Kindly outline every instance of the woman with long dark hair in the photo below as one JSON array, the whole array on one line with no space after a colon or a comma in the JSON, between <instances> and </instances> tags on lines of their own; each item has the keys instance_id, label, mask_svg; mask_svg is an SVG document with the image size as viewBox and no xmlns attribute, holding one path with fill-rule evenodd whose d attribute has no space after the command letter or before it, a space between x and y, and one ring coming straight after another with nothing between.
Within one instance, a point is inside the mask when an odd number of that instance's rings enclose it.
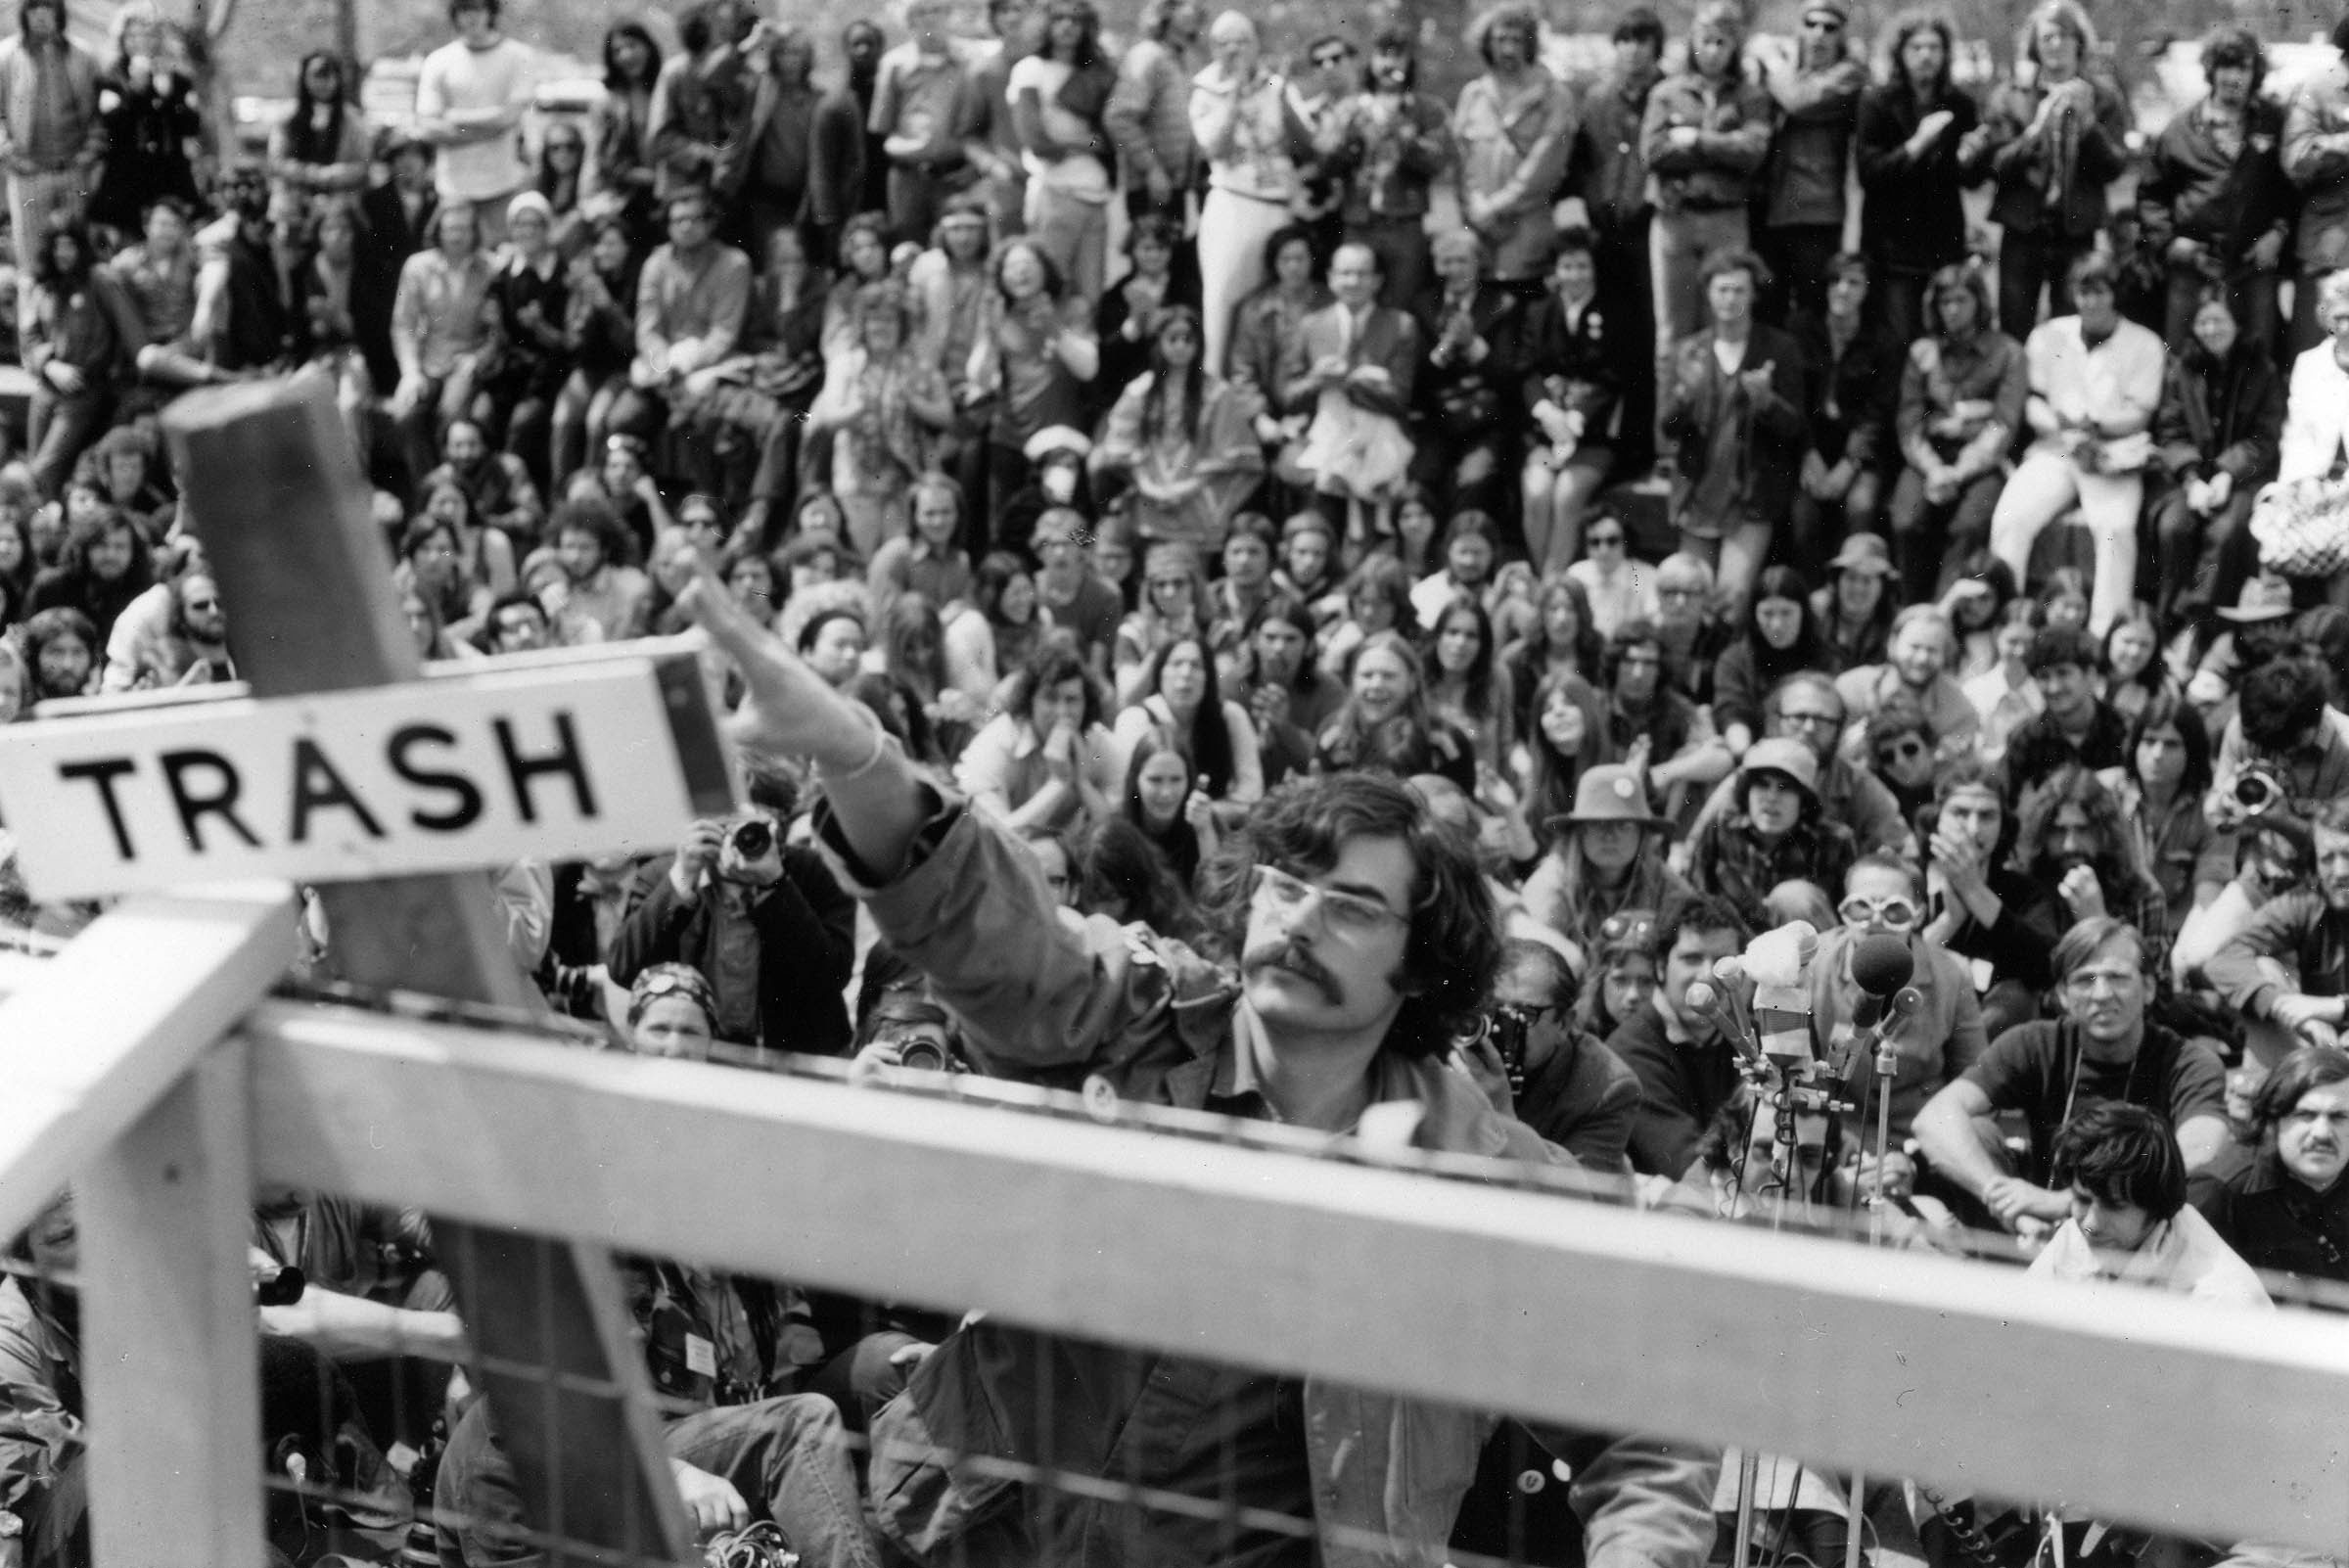
<instances>
[{"instance_id":1,"label":"woman with long dark hair","mask_svg":"<svg viewBox=\"0 0 2349 1568\"><path fill-rule=\"evenodd\" d=\"M97 632L96 648L103 650L116 621L132 601L154 584L155 579L150 556L133 523L110 506L105 508L102 520L89 532L79 533L68 543L62 564L38 575L32 586L28 607L35 613L61 607L73 609L89 619Z\"/></svg>"},{"instance_id":2,"label":"woman with long dark hair","mask_svg":"<svg viewBox=\"0 0 2349 1568\"><path fill-rule=\"evenodd\" d=\"M353 103L342 61L331 50L305 54L298 69L294 107L271 134L267 149L267 169L275 185L275 206L280 223L297 220L321 197L354 197L366 188L370 150L369 130L365 118Z\"/></svg>"},{"instance_id":3,"label":"woman with long dark hair","mask_svg":"<svg viewBox=\"0 0 2349 1568\"><path fill-rule=\"evenodd\" d=\"M1477 789L1475 749L1466 736L1431 711L1423 661L1404 634L1390 630L1372 634L1354 656L1347 700L1317 739L1317 765L1322 772L1373 767L1405 776L1430 772L1446 777L1467 794Z\"/></svg>"},{"instance_id":4,"label":"woman with long dark hair","mask_svg":"<svg viewBox=\"0 0 2349 1568\"><path fill-rule=\"evenodd\" d=\"M1686 884L1667 867L1671 823L1653 810L1639 770L1617 764L1585 767L1576 783L1567 807L1546 813L1535 824L1548 849L1523 885L1524 910L1588 954L1601 946L1606 923L1635 910L1657 910L1687 891Z\"/></svg>"},{"instance_id":5,"label":"woman with long dark hair","mask_svg":"<svg viewBox=\"0 0 2349 1568\"><path fill-rule=\"evenodd\" d=\"M550 242L565 263L576 257L588 238L587 215L582 205L587 192L585 177L586 139L582 128L575 122L558 119L548 125L540 142L531 188L548 203L550 217Z\"/></svg>"},{"instance_id":6,"label":"woman with long dark hair","mask_svg":"<svg viewBox=\"0 0 2349 1568\"><path fill-rule=\"evenodd\" d=\"M1143 697L1119 715L1112 734L1122 747L1132 748L1148 731L1162 732L1188 758L1192 776L1203 780L1206 796L1234 819L1245 816L1247 807L1263 797L1264 779L1255 727L1245 707L1221 695L1215 663L1203 638L1185 635L1163 646L1147 661L1142 681Z\"/></svg>"},{"instance_id":7,"label":"woman with long dark hair","mask_svg":"<svg viewBox=\"0 0 2349 1568\"><path fill-rule=\"evenodd\" d=\"M1148 371L1126 388L1108 418L1090 460L1095 474L1118 474L1133 486L1129 511L1145 543L1174 539L1205 548L1221 535L1263 473L1263 454L1250 424L1256 401L1203 366L1201 318L1190 307L1177 305L1164 311L1152 340Z\"/></svg>"},{"instance_id":8,"label":"woman with long dark hair","mask_svg":"<svg viewBox=\"0 0 2349 1568\"><path fill-rule=\"evenodd\" d=\"M1095 308L1095 333L1100 346L1101 367L1095 383L1096 406L1103 415L1129 385L1153 367L1157 336L1170 309L1184 304L1196 310L1196 291L1177 276L1174 263L1182 233L1170 219L1152 214L1136 219L1127 235L1125 250L1129 268L1116 287L1101 294Z\"/></svg>"},{"instance_id":9,"label":"woman with long dark hair","mask_svg":"<svg viewBox=\"0 0 2349 1568\"><path fill-rule=\"evenodd\" d=\"M660 46L640 23L628 21L613 24L605 34L603 50L605 94L592 119L594 153L591 192L596 216L622 216L629 225L631 241L648 235L653 215L656 175L649 154L649 127L654 89L663 63Z\"/></svg>"},{"instance_id":10,"label":"woman with long dark hair","mask_svg":"<svg viewBox=\"0 0 2349 1568\"><path fill-rule=\"evenodd\" d=\"M1779 679L1798 670L1818 670L1830 674L1840 672L1842 662L1822 639L1814 617L1810 591L1800 575L1788 567L1770 567L1758 578L1743 636L1731 643L1716 662L1714 679L1714 717L1733 755L1740 756L1764 732L1764 699Z\"/></svg>"},{"instance_id":11,"label":"woman with long dark hair","mask_svg":"<svg viewBox=\"0 0 2349 1568\"><path fill-rule=\"evenodd\" d=\"M2138 860L2161 887L2173 931L2183 930L2188 916L2215 899L2233 877L2231 838L2217 834L2201 806L2213 780L2212 745L2200 713L2176 694L2163 694L2147 701L2132 721L2124 754L2126 765L2105 775L2136 841Z\"/></svg>"},{"instance_id":12,"label":"woman with long dark hair","mask_svg":"<svg viewBox=\"0 0 2349 1568\"><path fill-rule=\"evenodd\" d=\"M1468 734L1475 750L1479 787L1489 798L1515 746L1515 702L1508 671L1499 664L1492 619L1473 595L1455 597L1439 615L1428 638L1431 677L1428 694L1431 711Z\"/></svg>"},{"instance_id":13,"label":"woman with long dark hair","mask_svg":"<svg viewBox=\"0 0 2349 1568\"><path fill-rule=\"evenodd\" d=\"M1139 737L1128 767L1121 814L1146 836L1186 890L1192 886L1202 860L1215 853L1221 840L1210 796L1200 787L1189 759L1173 738L1154 727Z\"/></svg>"},{"instance_id":14,"label":"woman with long dark hair","mask_svg":"<svg viewBox=\"0 0 2349 1568\"><path fill-rule=\"evenodd\" d=\"M1953 84L1954 35L1950 21L1934 11L1903 12L1890 26L1881 83L1865 89L1859 100L1855 155L1864 196L1861 249L1870 261L1876 313L1894 342L1904 347L1930 330L1923 306L1927 281L1937 269L1965 260L1967 243L1961 191L1986 169L1988 137L1979 133L1980 112L1971 96Z\"/></svg>"},{"instance_id":15,"label":"woman with long dark hair","mask_svg":"<svg viewBox=\"0 0 2349 1568\"><path fill-rule=\"evenodd\" d=\"M1605 641L1594 623L1589 599L1582 583L1560 572L1552 572L1542 580L1536 599L1536 615L1524 635L1504 649L1501 659L1517 700L1516 728L1520 738L1531 742L1538 707L1537 692L1558 675L1572 673L1588 685L1597 680Z\"/></svg>"}]
</instances>

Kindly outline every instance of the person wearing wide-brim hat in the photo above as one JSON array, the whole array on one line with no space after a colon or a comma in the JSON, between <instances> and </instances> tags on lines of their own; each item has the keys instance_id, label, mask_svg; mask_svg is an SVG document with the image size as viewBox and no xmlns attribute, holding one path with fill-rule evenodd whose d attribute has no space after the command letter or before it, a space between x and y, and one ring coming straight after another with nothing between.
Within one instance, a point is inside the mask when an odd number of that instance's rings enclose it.
<instances>
[{"instance_id":1,"label":"person wearing wide-brim hat","mask_svg":"<svg viewBox=\"0 0 2349 1568\"><path fill-rule=\"evenodd\" d=\"M2186 690L2188 700L2207 710L2229 700L2248 662L2241 651L2248 633L2259 632L2250 640L2273 639L2284 633L2280 624L2296 616L2292 580L2278 574L2262 573L2245 580L2234 605L2216 609L2215 616L2227 624L2205 650Z\"/></svg>"},{"instance_id":2,"label":"person wearing wide-brim hat","mask_svg":"<svg viewBox=\"0 0 2349 1568\"><path fill-rule=\"evenodd\" d=\"M1810 747L1794 739L1772 737L1755 743L1744 755L1736 776L1732 809L1714 818L1700 830L1692 847L1689 880L1700 891L1731 899L1753 930L1771 929L1784 922L1785 911L1804 889L1839 891L1857 853L1851 832L1843 824L1827 820L1819 803L1818 758Z\"/></svg>"},{"instance_id":3,"label":"person wearing wide-brim hat","mask_svg":"<svg viewBox=\"0 0 2349 1568\"><path fill-rule=\"evenodd\" d=\"M1848 536L1824 570L1824 584L1813 594L1813 606L1821 634L1845 669L1880 662L1885 658L1893 620L1901 604L1898 570L1885 539L1873 532L1859 532Z\"/></svg>"},{"instance_id":4,"label":"person wearing wide-brim hat","mask_svg":"<svg viewBox=\"0 0 2349 1568\"><path fill-rule=\"evenodd\" d=\"M1572 943L1583 956L1595 952L1605 920L1629 909L1658 909L1687 886L1665 865L1667 819L1653 810L1643 771L1610 763L1586 769L1578 779L1573 810L1546 818L1543 826L1550 839L1549 850L1523 885L1523 908Z\"/></svg>"}]
</instances>

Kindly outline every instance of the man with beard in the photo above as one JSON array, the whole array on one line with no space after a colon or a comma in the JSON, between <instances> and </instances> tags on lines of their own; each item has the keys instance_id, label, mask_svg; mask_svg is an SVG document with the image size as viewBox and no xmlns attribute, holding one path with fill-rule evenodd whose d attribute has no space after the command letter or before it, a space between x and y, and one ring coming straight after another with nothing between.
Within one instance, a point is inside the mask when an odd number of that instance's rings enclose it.
<instances>
[{"instance_id":1,"label":"man with beard","mask_svg":"<svg viewBox=\"0 0 2349 1568\"><path fill-rule=\"evenodd\" d=\"M2349 1183L2340 1178L2349 1165L2349 1054L2330 1046L2305 1047L2284 1060L2258 1089L2254 1112L2258 1142L2265 1147L2256 1162L2233 1176L2203 1207L2206 1216L2244 1262L2268 1274L2285 1274L2304 1286L2318 1280L2349 1285Z\"/></svg>"},{"instance_id":2,"label":"man with beard","mask_svg":"<svg viewBox=\"0 0 2349 1568\"><path fill-rule=\"evenodd\" d=\"M1689 1002L1689 989L1700 982L1715 987L1714 964L1742 950L1749 934L1736 909L1725 899L1691 893L1670 901L1654 924L1649 950L1661 980L1651 999L1619 1026L1606 1044L1641 1081L1641 1101L1630 1137L1629 1156L1635 1173L1678 1178L1688 1171L1707 1126L1739 1089L1738 1052L1709 1014Z\"/></svg>"},{"instance_id":3,"label":"man with beard","mask_svg":"<svg viewBox=\"0 0 2349 1568\"><path fill-rule=\"evenodd\" d=\"M2140 931L2157 956L2166 958L2170 936L2166 896L2139 860L2135 838L2115 797L2086 767L2066 763L2024 792L2018 807L2017 862L2025 876L2042 887L2053 888L2066 913L2065 925L2107 915L2116 915Z\"/></svg>"},{"instance_id":4,"label":"man with beard","mask_svg":"<svg viewBox=\"0 0 2349 1568\"><path fill-rule=\"evenodd\" d=\"M1346 1135L1379 1103L1415 1101L1414 1145L1548 1162L1570 1159L1493 1108L1471 1082L1444 1065L1453 1040L1482 1009L1499 962L1499 920L1472 852L1396 780L1356 772L1293 782L1264 802L1217 866L1209 915L1240 961L1234 973L1174 943L1099 918L1061 920L1028 852L1003 825L928 783L863 708L840 694L711 580L690 585L683 601L741 670L746 690L735 738L756 754L808 759L827 801L817 831L890 943L959 1020L974 1066L1011 1081L1072 1085L1093 1076L1118 1097ZM947 1337L871 1425L876 1526L896 1548L922 1560L1029 1562L1084 1560L1087 1543L1120 1542L1131 1560L1289 1565L1354 1554L1356 1531L1378 1531L1401 1558L1438 1560L1495 1416L1167 1355L1052 1339L980 1318ZM1571 1486L1592 1562L1697 1568L1710 1545L1711 1459L1619 1439L1577 1464ZM967 1455L1014 1458L1013 1443L1067 1464L1096 1453L1122 1484L1200 1494L1218 1507L1144 1512L1111 1495L995 1481L974 1498ZM1250 1522L1257 1509L1313 1521L1320 1541L1267 1532Z\"/></svg>"},{"instance_id":5,"label":"man with beard","mask_svg":"<svg viewBox=\"0 0 2349 1568\"><path fill-rule=\"evenodd\" d=\"M2266 1020L2316 1044L2337 1045L2345 1017L2349 1017L2349 800L2335 799L2320 807L2313 819L2316 888L2295 888L2263 905L2248 926L2204 964L2205 975L2230 1005L2256 1020Z\"/></svg>"},{"instance_id":6,"label":"man with beard","mask_svg":"<svg viewBox=\"0 0 2349 1568\"><path fill-rule=\"evenodd\" d=\"M2072 1215L2072 1195L2054 1179L2056 1135L2079 1112L2118 1100L2148 1109L2175 1133L2189 1175L2204 1174L2229 1148L2223 1064L2208 1042L2182 1038L2146 1017L2155 990L2156 949L2139 931L2110 915L2082 919L2056 944L2052 964L2065 1016L2006 1030L1962 1076L1933 1096L1917 1114L1913 1129L1922 1152L1938 1174L1980 1202L1997 1223L2022 1234L2045 1234ZM2019 1167L2004 1149L1997 1117L2015 1112L2027 1123L2031 1147Z\"/></svg>"},{"instance_id":7,"label":"man with beard","mask_svg":"<svg viewBox=\"0 0 2349 1568\"><path fill-rule=\"evenodd\" d=\"M522 458L492 450L481 426L471 418L450 420L442 438L442 464L426 474L418 488L419 499L429 498L435 488L443 484L452 484L466 493L478 522L506 533L515 540L517 554L525 553L535 543L545 517L544 505Z\"/></svg>"},{"instance_id":8,"label":"man with beard","mask_svg":"<svg viewBox=\"0 0 2349 1568\"><path fill-rule=\"evenodd\" d=\"M1733 764L1726 745L1718 737L1706 713L1664 681L1665 650L1657 624L1635 620L1618 627L1601 657L1607 703L1606 754L1594 761L1621 761L1646 768L1649 790L1675 810L1684 788L1705 788L1727 776Z\"/></svg>"}]
</instances>

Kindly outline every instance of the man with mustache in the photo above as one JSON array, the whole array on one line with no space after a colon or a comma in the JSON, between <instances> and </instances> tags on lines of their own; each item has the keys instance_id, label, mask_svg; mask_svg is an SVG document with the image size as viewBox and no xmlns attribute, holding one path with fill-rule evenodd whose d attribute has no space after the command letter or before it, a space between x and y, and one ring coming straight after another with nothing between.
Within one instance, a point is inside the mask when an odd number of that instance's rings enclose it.
<instances>
[{"instance_id":1,"label":"man with mustache","mask_svg":"<svg viewBox=\"0 0 2349 1568\"><path fill-rule=\"evenodd\" d=\"M2259 1088L2253 1112L2263 1152L2255 1163L2232 1176L2204 1208L2222 1237L2251 1266L2268 1275L2286 1275L2313 1296L2319 1281L2349 1284L2349 1183L2340 1179L2349 1165L2349 1054L2331 1046L2308 1046L2287 1057ZM2287 1288L2285 1296L2304 1294Z\"/></svg>"},{"instance_id":2,"label":"man with mustache","mask_svg":"<svg viewBox=\"0 0 2349 1568\"><path fill-rule=\"evenodd\" d=\"M991 1076L1202 1110L1347 1137L1375 1104L1410 1102L1417 1147L1563 1163L1571 1159L1494 1108L1445 1058L1485 1006L1500 957L1499 920L1469 843L1430 821L1417 798L1397 781L1356 773L1298 781L1264 801L1211 874L1207 915L1241 961L1236 975L1148 932L1060 917L1030 853L1001 825L931 785L862 707L842 697L711 580L690 585L683 601L741 671L746 695L734 733L752 752L809 759L827 802L816 828L889 943L956 1017L973 1067ZM948 1337L871 1425L876 1524L896 1548L921 1561L1011 1563L1099 1561L1292 1565L1359 1559L1356 1531L1386 1537L1396 1560L1439 1562L1495 1416L1173 1356L1042 1336L981 1318ZM1650 1442L1543 1434L1572 1456L1571 1494L1592 1568L1699 1568L1710 1546L1715 1457ZM1115 1482L1198 1495L1213 1507L1145 1511L1104 1496L998 1480L961 1455L1097 1467ZM1253 1509L1310 1521L1318 1541L1255 1525Z\"/></svg>"}]
</instances>

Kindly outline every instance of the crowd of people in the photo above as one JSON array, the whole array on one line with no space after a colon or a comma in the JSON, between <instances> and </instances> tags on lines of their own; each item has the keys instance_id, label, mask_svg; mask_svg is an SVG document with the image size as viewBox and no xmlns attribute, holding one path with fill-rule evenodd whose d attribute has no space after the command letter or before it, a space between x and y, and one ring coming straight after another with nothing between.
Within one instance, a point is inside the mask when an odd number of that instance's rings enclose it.
<instances>
[{"instance_id":1,"label":"crowd of people","mask_svg":"<svg viewBox=\"0 0 2349 1568\"><path fill-rule=\"evenodd\" d=\"M1417 25L1325 33L1278 63L1246 14L1154 0L1121 53L1086 0L990 0L991 49L950 37L944 0L847 27L835 76L810 36L736 0L688 7L672 54L641 23L612 25L591 116L536 115L532 51L501 32L498 0L455 0L407 122L369 126L347 62L311 53L262 159L218 144L187 47L145 0L126 0L100 60L67 38L64 0L29 0L0 53L0 115L30 424L0 477L0 720L60 723L38 704L236 678L229 623L156 426L189 388L298 373L332 385L420 656L452 661L708 629L714 684L746 742L742 812L690 825L671 853L496 871L510 945L556 1007L648 1055L854 1058L866 1077L956 1070L1345 1133L1375 1101L1419 1100L1421 1146L1586 1167L1646 1203L1727 1217L1874 1206L1906 1240L2249 1303L2349 1279L2349 63L2272 100L2256 35L2221 26L2202 50L2209 92L2133 153L2126 106L2076 0L2033 12L2014 76L1980 98L1952 82L1953 24L1904 12L1867 61L1845 0L1807 0L1791 59L1750 46L1737 6L1707 0L1678 46L1644 8L1619 17L1603 80L1559 80L1532 7L1505 0L1476 20L1456 103L1422 90ZM1174 1357L1145 1357L638 1259L628 1268L656 1385L697 1408L668 1427L680 1490L707 1531L769 1519L818 1561L1359 1561L1365 1530L1431 1563L1454 1546L1697 1568L1715 1540L1717 1456L1631 1435L1555 1434ZM327 1352L343 1430L272 1450L400 1510L374 1436L436 1454L443 1563L514 1561L518 1502L486 1410L409 1357L464 1341L421 1222L291 1192L256 1211L256 1248L308 1291L263 1325ZM38 1566L85 1561L69 1205L17 1244L26 1275L0 1284L0 1546ZM1887 1112L1783 1091L1715 996L1722 961L1799 920L1819 934L1799 980L1822 1072ZM1160 1511L941 1463L939 1451L1067 1463L1220 1505ZM1885 944L1911 958L1889 1072L1866 1055ZM68 936L94 911L36 902L0 858L0 917ZM1497 1453L1573 1453L1573 1484L1538 1500ZM1825 1528L1799 1479L1769 1499L1786 1538ZM332 932L313 920L308 967L332 977ZM1964 205L1987 186L1996 254Z\"/></svg>"}]
</instances>

